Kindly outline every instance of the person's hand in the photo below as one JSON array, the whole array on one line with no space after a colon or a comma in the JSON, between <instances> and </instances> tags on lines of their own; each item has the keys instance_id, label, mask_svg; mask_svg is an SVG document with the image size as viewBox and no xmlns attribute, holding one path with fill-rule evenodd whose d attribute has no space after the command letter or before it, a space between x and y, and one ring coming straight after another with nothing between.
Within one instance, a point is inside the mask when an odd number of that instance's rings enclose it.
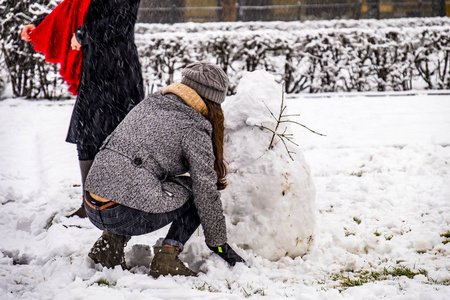
<instances>
[{"instance_id":1,"label":"person's hand","mask_svg":"<svg viewBox=\"0 0 450 300\"><path fill-rule=\"evenodd\" d=\"M226 242L224 245L217 247L212 247L208 246L213 252L217 254L223 259L231 266L235 266L234 265L239 262L245 263L245 260L240 257Z\"/></svg>"},{"instance_id":2,"label":"person's hand","mask_svg":"<svg viewBox=\"0 0 450 300\"><path fill-rule=\"evenodd\" d=\"M79 44L78 39L77 41L76 37L74 33L71 40L71 49L73 50L80 51L82 46L83 45Z\"/></svg>"},{"instance_id":3,"label":"person's hand","mask_svg":"<svg viewBox=\"0 0 450 300\"><path fill-rule=\"evenodd\" d=\"M21 36L22 40L29 42L31 39L30 35L29 34L32 30L36 28L36 26L32 24L29 24L23 27L25 28L22 29Z\"/></svg>"}]
</instances>

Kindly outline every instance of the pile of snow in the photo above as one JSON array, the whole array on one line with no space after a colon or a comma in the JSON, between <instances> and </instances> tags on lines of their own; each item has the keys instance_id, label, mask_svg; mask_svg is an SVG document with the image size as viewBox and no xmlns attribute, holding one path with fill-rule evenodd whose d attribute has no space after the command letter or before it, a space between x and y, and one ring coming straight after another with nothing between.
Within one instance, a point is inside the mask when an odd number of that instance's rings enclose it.
<instances>
[{"instance_id":1,"label":"pile of snow","mask_svg":"<svg viewBox=\"0 0 450 300\"><path fill-rule=\"evenodd\" d=\"M309 168L300 149L286 141L285 142L293 153L289 154L283 142L279 137L275 137L273 147L269 148L273 133L267 129L275 130L280 112L282 99L282 86L276 83L275 78L264 70L244 74L236 94L228 99L223 105L226 131L225 153L229 169L228 181L230 185L223 193L224 210L228 218L229 239L244 249L251 249L254 253L270 260L277 260L285 256L295 257L305 254L313 239L315 224L315 190ZM277 129L278 133L292 133L289 123L280 123Z\"/></svg>"}]
</instances>

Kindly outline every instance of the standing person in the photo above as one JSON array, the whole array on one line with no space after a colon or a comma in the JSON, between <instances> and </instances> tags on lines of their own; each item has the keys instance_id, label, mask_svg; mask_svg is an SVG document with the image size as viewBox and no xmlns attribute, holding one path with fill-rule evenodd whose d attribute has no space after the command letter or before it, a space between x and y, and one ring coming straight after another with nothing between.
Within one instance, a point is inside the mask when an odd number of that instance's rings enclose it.
<instances>
[{"instance_id":1,"label":"standing person","mask_svg":"<svg viewBox=\"0 0 450 300\"><path fill-rule=\"evenodd\" d=\"M83 187L88 172L95 156L104 140L115 128L132 108L144 98L142 74L137 51L134 41L134 26L136 22L140 0L91 0L82 25L76 28L70 41L71 51L82 51L81 75L76 102L73 110L66 141L77 145L77 149ZM46 18L42 18L30 24L25 26L22 32L22 39L29 41L40 37L32 35L32 30L39 27ZM83 201L81 206L72 216L86 217ZM56 33L54 38L59 39Z\"/></svg>"},{"instance_id":2,"label":"standing person","mask_svg":"<svg viewBox=\"0 0 450 300\"><path fill-rule=\"evenodd\" d=\"M226 175L227 171L223 155L224 131L224 118L220 103L224 101L228 85L228 79L224 71L215 65L203 62L189 64L183 71L181 83L172 84L163 91L150 95L132 110L105 142L96 157L87 178L85 196L87 214L92 223L104 232L94 245L89 254L94 261L108 267L119 265L125 267L124 254L125 243L131 236L149 233L172 223L168 233L161 247L155 247L155 255L152 262L150 274L155 277L162 275L196 275L179 260L178 255L183 249L184 245L201 223L208 247L232 265L243 260L227 243L226 227L219 190L226 188Z\"/></svg>"}]
</instances>

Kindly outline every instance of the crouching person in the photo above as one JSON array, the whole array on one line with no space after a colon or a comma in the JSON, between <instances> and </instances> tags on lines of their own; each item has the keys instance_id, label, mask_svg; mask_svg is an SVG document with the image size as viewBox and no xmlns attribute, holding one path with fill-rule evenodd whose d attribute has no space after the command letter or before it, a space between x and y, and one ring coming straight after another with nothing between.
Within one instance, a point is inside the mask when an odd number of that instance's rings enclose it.
<instances>
[{"instance_id":1,"label":"crouching person","mask_svg":"<svg viewBox=\"0 0 450 300\"><path fill-rule=\"evenodd\" d=\"M94 261L108 267L119 265L125 268L124 253L125 244L132 236L150 233L172 223L161 247L155 247L155 253L150 269L150 274L155 277L168 274L192 276L197 274L186 267L178 257L186 242L201 223L208 247L233 266L238 262L245 262L227 243L226 225L219 191L226 187L226 168L223 156L224 128L224 118L220 103L224 101L229 81L223 70L212 64L200 62L188 65L183 71L181 83L174 83L161 92L150 95L133 109L105 141L95 159L86 180L85 189L85 200L87 214L92 223L104 232L88 254Z\"/></svg>"}]
</instances>

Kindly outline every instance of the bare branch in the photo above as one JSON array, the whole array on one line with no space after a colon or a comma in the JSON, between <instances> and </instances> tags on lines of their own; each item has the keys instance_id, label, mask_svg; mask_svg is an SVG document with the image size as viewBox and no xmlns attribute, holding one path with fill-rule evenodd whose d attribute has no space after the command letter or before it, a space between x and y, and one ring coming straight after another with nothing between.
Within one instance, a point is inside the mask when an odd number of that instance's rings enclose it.
<instances>
[{"instance_id":1,"label":"bare branch","mask_svg":"<svg viewBox=\"0 0 450 300\"><path fill-rule=\"evenodd\" d=\"M300 114L293 114L289 115L285 115L281 116L284 118L289 117L299 117L302 115Z\"/></svg>"},{"instance_id":2,"label":"bare branch","mask_svg":"<svg viewBox=\"0 0 450 300\"><path fill-rule=\"evenodd\" d=\"M284 94L285 94L284 90L285 84L283 80L282 87L282 97L279 115L277 118L266 104L263 100L263 102L266 107L276 122L275 128L273 129L267 127L261 124L255 126L263 130L266 130L272 133L272 135L268 149L272 149L274 145L275 138L276 136L280 139L284 146L291 160L294 160L291 154L295 152L289 150L287 143L288 141L296 146L300 146L295 142L293 140L293 133L286 133L288 127L285 127L282 133L278 133L278 130L281 123L293 123L301 126L312 132L321 136L325 136L325 135L317 132L298 122L290 120L281 120L284 118L295 116L300 116L300 114L284 115L285 110L288 107L284 105Z\"/></svg>"},{"instance_id":3,"label":"bare branch","mask_svg":"<svg viewBox=\"0 0 450 300\"><path fill-rule=\"evenodd\" d=\"M306 126L298 122L290 120L283 120L285 121L280 121L280 123L293 123L299 125L312 132L313 133L314 133L321 136L327 136L324 134L322 134L313 130Z\"/></svg>"},{"instance_id":4,"label":"bare branch","mask_svg":"<svg viewBox=\"0 0 450 300\"><path fill-rule=\"evenodd\" d=\"M294 161L293 157L292 157L291 153L296 153L291 151L290 151L287 146L284 140L285 139L281 139L281 140L283 143L288 154L292 161Z\"/></svg>"},{"instance_id":5,"label":"bare branch","mask_svg":"<svg viewBox=\"0 0 450 300\"><path fill-rule=\"evenodd\" d=\"M277 119L270 109L266 104L263 100L263 102L264 104L276 122L277 121L279 121Z\"/></svg>"}]
</instances>

